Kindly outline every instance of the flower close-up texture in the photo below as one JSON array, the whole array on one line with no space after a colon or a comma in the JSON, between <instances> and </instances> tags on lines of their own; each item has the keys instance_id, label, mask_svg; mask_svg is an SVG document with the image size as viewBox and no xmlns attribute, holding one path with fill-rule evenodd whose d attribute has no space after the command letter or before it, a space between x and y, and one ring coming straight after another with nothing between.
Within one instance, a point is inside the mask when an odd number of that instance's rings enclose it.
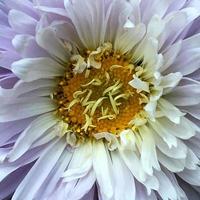
<instances>
[{"instance_id":1,"label":"flower close-up texture","mask_svg":"<svg viewBox=\"0 0 200 200\"><path fill-rule=\"evenodd\" d=\"M200 9L200 0L0 0L0 200L10 199L15 200L200 200L200 195Z\"/></svg>"}]
</instances>

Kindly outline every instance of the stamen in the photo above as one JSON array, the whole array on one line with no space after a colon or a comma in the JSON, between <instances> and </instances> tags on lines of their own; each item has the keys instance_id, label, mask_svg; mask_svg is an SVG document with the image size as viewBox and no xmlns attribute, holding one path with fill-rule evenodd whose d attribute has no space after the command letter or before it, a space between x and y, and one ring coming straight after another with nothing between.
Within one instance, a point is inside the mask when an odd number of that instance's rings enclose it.
<instances>
[{"instance_id":1,"label":"stamen","mask_svg":"<svg viewBox=\"0 0 200 200\"><path fill-rule=\"evenodd\" d=\"M121 87L120 81L118 80L115 84L111 86L104 90L103 94L104 96L111 91L112 91L113 94L114 89L116 92L117 89Z\"/></svg>"},{"instance_id":2,"label":"stamen","mask_svg":"<svg viewBox=\"0 0 200 200\"><path fill-rule=\"evenodd\" d=\"M88 89L88 94L87 95L83 101L82 104L83 106L87 105L87 103L92 94L93 91L90 89L89 91Z\"/></svg>"},{"instance_id":3,"label":"stamen","mask_svg":"<svg viewBox=\"0 0 200 200\"><path fill-rule=\"evenodd\" d=\"M109 98L113 109L116 115L119 114L119 111L117 107L116 103L113 98L110 92L109 94Z\"/></svg>"},{"instance_id":4,"label":"stamen","mask_svg":"<svg viewBox=\"0 0 200 200\"><path fill-rule=\"evenodd\" d=\"M80 86L85 87L92 85L99 86L102 84L102 83L100 79L94 78L96 79L93 79L89 82L87 84L83 84Z\"/></svg>"},{"instance_id":5,"label":"stamen","mask_svg":"<svg viewBox=\"0 0 200 200\"><path fill-rule=\"evenodd\" d=\"M86 114L93 106L95 102L96 101L91 101L86 104L88 104L85 109L83 113L84 114Z\"/></svg>"},{"instance_id":6,"label":"stamen","mask_svg":"<svg viewBox=\"0 0 200 200\"><path fill-rule=\"evenodd\" d=\"M113 69L124 68L123 66L119 65L112 65L110 68L111 71L115 70Z\"/></svg>"},{"instance_id":7,"label":"stamen","mask_svg":"<svg viewBox=\"0 0 200 200\"><path fill-rule=\"evenodd\" d=\"M107 85L108 84L110 80L110 76L108 72L105 72L106 81L105 85Z\"/></svg>"},{"instance_id":8,"label":"stamen","mask_svg":"<svg viewBox=\"0 0 200 200\"><path fill-rule=\"evenodd\" d=\"M85 115L86 122L85 125L80 129L82 129L86 132L89 126L90 127L94 127L96 126L92 125L92 118L90 118L86 113Z\"/></svg>"},{"instance_id":9,"label":"stamen","mask_svg":"<svg viewBox=\"0 0 200 200\"><path fill-rule=\"evenodd\" d=\"M90 114L92 115L90 116L93 116L98 106L100 106L103 100L108 98L106 97L102 97L98 99L93 106Z\"/></svg>"},{"instance_id":10,"label":"stamen","mask_svg":"<svg viewBox=\"0 0 200 200\"><path fill-rule=\"evenodd\" d=\"M74 99L78 98L78 96L85 94L87 91L87 89L86 89L82 91L78 91L74 92L73 97Z\"/></svg>"},{"instance_id":11,"label":"stamen","mask_svg":"<svg viewBox=\"0 0 200 200\"><path fill-rule=\"evenodd\" d=\"M121 94L117 96L114 98L115 103L118 99L122 98L125 99L128 99L129 98L129 94Z\"/></svg>"},{"instance_id":12,"label":"stamen","mask_svg":"<svg viewBox=\"0 0 200 200\"><path fill-rule=\"evenodd\" d=\"M76 104L80 102L80 100L78 99L73 99L75 100L71 101L67 108L67 110L69 110Z\"/></svg>"},{"instance_id":13,"label":"stamen","mask_svg":"<svg viewBox=\"0 0 200 200\"><path fill-rule=\"evenodd\" d=\"M112 120L116 118L116 115L109 114L111 115L106 115L98 118L98 121L106 119Z\"/></svg>"}]
</instances>

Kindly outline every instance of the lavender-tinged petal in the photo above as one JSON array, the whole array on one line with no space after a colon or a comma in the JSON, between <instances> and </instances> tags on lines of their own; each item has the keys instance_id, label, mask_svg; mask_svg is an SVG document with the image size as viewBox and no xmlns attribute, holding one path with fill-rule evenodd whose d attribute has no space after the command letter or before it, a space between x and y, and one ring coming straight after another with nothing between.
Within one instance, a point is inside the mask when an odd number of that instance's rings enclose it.
<instances>
[{"instance_id":1,"label":"lavender-tinged petal","mask_svg":"<svg viewBox=\"0 0 200 200\"><path fill-rule=\"evenodd\" d=\"M7 38L0 36L0 40L1 48L7 51L10 51L8 50L12 51L15 49L13 48L11 40L8 38Z\"/></svg>"},{"instance_id":2,"label":"lavender-tinged petal","mask_svg":"<svg viewBox=\"0 0 200 200\"><path fill-rule=\"evenodd\" d=\"M16 135L25 129L28 125L33 119L31 118L29 119L28 119L16 121L4 123L0 123L0 135L1 139L0 142L0 146L1 146L10 139L14 136Z\"/></svg>"},{"instance_id":3,"label":"lavender-tinged petal","mask_svg":"<svg viewBox=\"0 0 200 200\"><path fill-rule=\"evenodd\" d=\"M197 119L200 120L200 114L199 109L200 111L200 104L196 104L198 105L190 106L186 106L180 107L181 109L182 110L190 114Z\"/></svg>"},{"instance_id":4,"label":"lavender-tinged petal","mask_svg":"<svg viewBox=\"0 0 200 200\"><path fill-rule=\"evenodd\" d=\"M36 198L38 197L39 198L52 197L53 194L56 189L58 184L61 180L61 176L68 166L73 154L73 152L69 151L66 149L65 149L55 166L52 171L51 171L49 175L40 188L36 197Z\"/></svg>"},{"instance_id":5,"label":"lavender-tinged petal","mask_svg":"<svg viewBox=\"0 0 200 200\"><path fill-rule=\"evenodd\" d=\"M19 53L22 58L30 58L43 57L47 57L50 55L47 52L37 45L35 38L33 36L27 35L21 34L23 35L17 35L13 38L12 43L12 44L17 52Z\"/></svg>"},{"instance_id":6,"label":"lavender-tinged petal","mask_svg":"<svg viewBox=\"0 0 200 200\"><path fill-rule=\"evenodd\" d=\"M16 52L12 51L5 51L1 52L0 50L0 66L6 68L6 69L10 69L13 62L14 62L20 59L21 58Z\"/></svg>"},{"instance_id":7,"label":"lavender-tinged petal","mask_svg":"<svg viewBox=\"0 0 200 200\"><path fill-rule=\"evenodd\" d=\"M182 178L183 180L192 185L199 186L200 186L200 169L199 167L195 170L184 169L182 172L178 173L178 176Z\"/></svg>"},{"instance_id":8,"label":"lavender-tinged petal","mask_svg":"<svg viewBox=\"0 0 200 200\"><path fill-rule=\"evenodd\" d=\"M25 97L27 98L20 98L16 99L12 104L11 102L7 104L0 105L0 122L5 122L17 120L39 115L47 112L52 111L56 109L56 107L53 103L49 98L40 97L36 98L31 98Z\"/></svg>"},{"instance_id":9,"label":"lavender-tinged petal","mask_svg":"<svg viewBox=\"0 0 200 200\"><path fill-rule=\"evenodd\" d=\"M7 197L14 192L28 172L31 168L34 163L32 163L30 164L25 166L21 168L20 168L14 172L9 175L4 181L0 183L0 198L3 199Z\"/></svg>"},{"instance_id":10,"label":"lavender-tinged petal","mask_svg":"<svg viewBox=\"0 0 200 200\"><path fill-rule=\"evenodd\" d=\"M10 74L7 76L3 77L0 81L0 85L2 88L9 89L13 87L14 85L18 80L18 79L15 75L11 74ZM1 93L0 95L1 97Z\"/></svg>"},{"instance_id":11,"label":"lavender-tinged petal","mask_svg":"<svg viewBox=\"0 0 200 200\"><path fill-rule=\"evenodd\" d=\"M8 162L7 160L2 164L0 164L0 171L1 169L0 179L1 181L5 179L9 174L26 165L33 162L40 156L43 151L43 149L41 148L35 148L35 149L28 151L20 158L14 162Z\"/></svg>"},{"instance_id":12,"label":"lavender-tinged petal","mask_svg":"<svg viewBox=\"0 0 200 200\"><path fill-rule=\"evenodd\" d=\"M90 191L94 184L96 179L94 171L90 171L85 177L79 179L75 187L73 188L68 196L69 199L81 199L84 195L88 193L88 191Z\"/></svg>"},{"instance_id":13,"label":"lavender-tinged petal","mask_svg":"<svg viewBox=\"0 0 200 200\"><path fill-rule=\"evenodd\" d=\"M45 133L48 134L48 132L47 131L56 124L58 120L57 120L53 114L54 113L48 113L37 118L33 121L31 123L20 135L15 143L13 148L11 152L10 152L8 156L9 160L13 162L14 161L20 157L27 151L29 150L34 142Z\"/></svg>"},{"instance_id":14,"label":"lavender-tinged petal","mask_svg":"<svg viewBox=\"0 0 200 200\"><path fill-rule=\"evenodd\" d=\"M1 9L0 11L0 24L3 25L8 25L8 19L6 13L4 13Z\"/></svg>"},{"instance_id":15,"label":"lavender-tinged petal","mask_svg":"<svg viewBox=\"0 0 200 200\"><path fill-rule=\"evenodd\" d=\"M20 11L14 9L10 11L8 17L9 23L14 30L19 33L34 35L35 33L35 29L36 23L37 21L33 18Z\"/></svg>"},{"instance_id":16,"label":"lavender-tinged petal","mask_svg":"<svg viewBox=\"0 0 200 200\"><path fill-rule=\"evenodd\" d=\"M80 200L98 200L98 195L97 197L98 192L96 190L96 186L94 185L90 191L89 190L88 194L87 194Z\"/></svg>"},{"instance_id":17,"label":"lavender-tinged petal","mask_svg":"<svg viewBox=\"0 0 200 200\"><path fill-rule=\"evenodd\" d=\"M192 84L190 85L180 86L176 87L168 96L165 97L174 105L179 106L186 106L195 105L200 103L200 85L196 84Z\"/></svg>"},{"instance_id":18,"label":"lavender-tinged petal","mask_svg":"<svg viewBox=\"0 0 200 200\"><path fill-rule=\"evenodd\" d=\"M35 164L21 183L14 194L13 199L14 200L20 200L25 198L32 199L36 194L40 187L49 175L51 171L58 161L65 148L66 144L63 140L58 140L60 141L57 141L53 144L49 146L46 150L40 157Z\"/></svg>"},{"instance_id":19,"label":"lavender-tinged petal","mask_svg":"<svg viewBox=\"0 0 200 200\"><path fill-rule=\"evenodd\" d=\"M6 6L10 9L14 9L22 12L25 13L30 16L36 19L40 18L39 17L39 15L34 8L34 6L32 2L28 0L23 0L23 2L20 0L6 0L5 2Z\"/></svg>"},{"instance_id":20,"label":"lavender-tinged petal","mask_svg":"<svg viewBox=\"0 0 200 200\"><path fill-rule=\"evenodd\" d=\"M14 30L10 27L2 25L0 25L0 36L3 37L7 38L12 39L15 35L16 34Z\"/></svg>"},{"instance_id":21,"label":"lavender-tinged petal","mask_svg":"<svg viewBox=\"0 0 200 200\"><path fill-rule=\"evenodd\" d=\"M42 57L38 58L26 58L13 63L12 66L12 71L21 79L26 82L30 82L38 79L45 78L52 78L60 76L64 73L64 67L50 58L46 57Z\"/></svg>"},{"instance_id":22,"label":"lavender-tinged petal","mask_svg":"<svg viewBox=\"0 0 200 200\"><path fill-rule=\"evenodd\" d=\"M64 63L68 62L70 57L70 54L66 47L64 46L64 42L63 44L56 35L55 31L51 28L46 28L44 29L39 31L36 36L36 40L39 46L40 46L57 59Z\"/></svg>"}]
</instances>

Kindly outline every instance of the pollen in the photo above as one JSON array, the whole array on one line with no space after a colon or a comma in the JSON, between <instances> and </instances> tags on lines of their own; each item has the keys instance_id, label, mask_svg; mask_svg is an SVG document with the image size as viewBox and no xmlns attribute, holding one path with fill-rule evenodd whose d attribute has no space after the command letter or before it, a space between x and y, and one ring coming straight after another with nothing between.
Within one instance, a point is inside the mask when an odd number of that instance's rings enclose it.
<instances>
[{"instance_id":1,"label":"pollen","mask_svg":"<svg viewBox=\"0 0 200 200\"><path fill-rule=\"evenodd\" d=\"M134 64L131 64L128 58L117 52L114 52L111 45L106 43L95 51L89 51L88 49L84 55L76 55L72 57L70 66L66 70L65 75L61 78L57 88L53 95L53 99L59 105L56 113L67 125L69 131L81 136L92 137L97 133L104 132L108 132L118 136L121 131L132 127L131 121L133 120L136 115L142 111L144 106L141 100L142 96L136 89L129 85L129 83L133 78L135 72L135 68Z\"/></svg>"}]
</instances>

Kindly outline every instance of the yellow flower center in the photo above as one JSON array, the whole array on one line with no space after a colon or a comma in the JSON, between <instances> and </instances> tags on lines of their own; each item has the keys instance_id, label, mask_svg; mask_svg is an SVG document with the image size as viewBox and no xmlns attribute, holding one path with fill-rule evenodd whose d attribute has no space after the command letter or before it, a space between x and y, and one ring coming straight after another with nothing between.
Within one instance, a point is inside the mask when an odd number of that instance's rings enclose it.
<instances>
[{"instance_id":1,"label":"yellow flower center","mask_svg":"<svg viewBox=\"0 0 200 200\"><path fill-rule=\"evenodd\" d=\"M106 49L105 51L98 53L91 57L91 61L95 62L97 67L87 67L81 72L78 73L74 71L76 69L78 61L72 59L72 63L66 71L65 75L60 82L58 87L53 97L54 99L59 105L57 113L67 125L67 130L77 134L77 135L90 137L97 133L104 132L108 132L117 135L122 131L128 128L132 128L131 122L136 114L143 110L142 95L128 83L133 79L133 75L135 72L135 68L126 57ZM88 58L91 52L87 52L84 56Z\"/></svg>"}]
</instances>

